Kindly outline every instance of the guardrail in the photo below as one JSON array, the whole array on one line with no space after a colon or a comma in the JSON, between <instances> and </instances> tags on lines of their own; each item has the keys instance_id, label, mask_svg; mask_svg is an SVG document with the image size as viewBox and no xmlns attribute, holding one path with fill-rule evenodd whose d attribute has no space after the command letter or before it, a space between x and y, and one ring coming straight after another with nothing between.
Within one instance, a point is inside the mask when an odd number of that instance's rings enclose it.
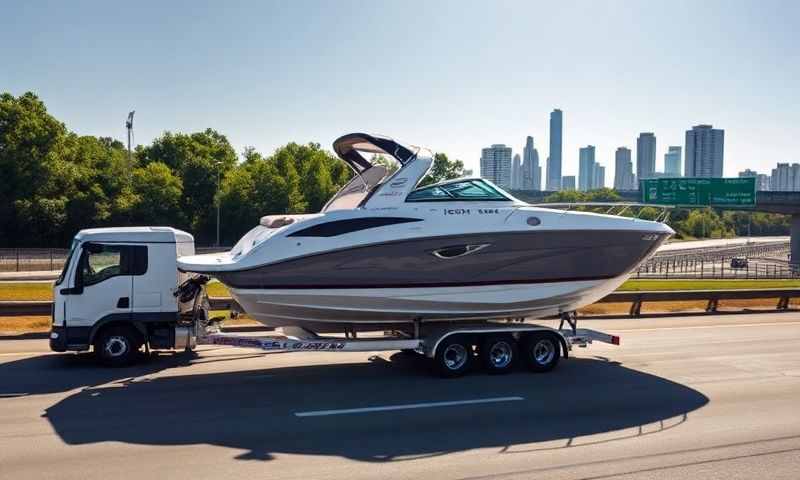
<instances>
[{"instance_id":1,"label":"guardrail","mask_svg":"<svg viewBox=\"0 0 800 480\"><path fill-rule=\"evenodd\" d=\"M763 299L777 299L776 310L785 310L789 309L789 303L792 298L800 298L800 289L741 289L737 290L683 290L661 291L627 291L613 292L595 303L631 303L629 314L635 317L640 316L642 305L646 302L669 301L707 301L706 312L716 312L720 300ZM0 317L6 316L39 315L51 315L52 301L0 301ZM210 297L210 306L212 310L229 310L234 303L231 298L223 297Z\"/></svg>"},{"instance_id":2,"label":"guardrail","mask_svg":"<svg viewBox=\"0 0 800 480\"><path fill-rule=\"evenodd\" d=\"M683 290L661 291L628 291L614 292L601 299L596 303L631 303L629 314L635 317L640 316L642 304L646 302L669 301L707 301L706 311L710 313L717 311L720 300L765 299L778 299L776 310L787 310L791 299L800 297L800 289L741 289L737 290Z\"/></svg>"}]
</instances>

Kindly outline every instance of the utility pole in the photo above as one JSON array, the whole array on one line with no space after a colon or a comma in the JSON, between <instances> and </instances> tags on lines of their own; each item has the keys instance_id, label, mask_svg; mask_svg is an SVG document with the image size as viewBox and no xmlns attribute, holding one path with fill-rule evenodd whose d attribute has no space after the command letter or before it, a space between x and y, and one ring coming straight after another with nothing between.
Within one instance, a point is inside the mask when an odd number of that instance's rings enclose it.
<instances>
[{"instance_id":1,"label":"utility pole","mask_svg":"<svg viewBox=\"0 0 800 480\"><path fill-rule=\"evenodd\" d=\"M132 167L132 144L134 139L133 128L133 122L135 111L131 111L128 115L125 125L127 130L127 136L128 158L128 173L130 178Z\"/></svg>"},{"instance_id":2,"label":"utility pole","mask_svg":"<svg viewBox=\"0 0 800 480\"><path fill-rule=\"evenodd\" d=\"M221 175L221 170L222 162L217 161L215 164L217 171L217 177L216 194L215 194L217 206L216 217L216 246L219 247L220 245L220 211L221 203L220 199Z\"/></svg>"}]
</instances>

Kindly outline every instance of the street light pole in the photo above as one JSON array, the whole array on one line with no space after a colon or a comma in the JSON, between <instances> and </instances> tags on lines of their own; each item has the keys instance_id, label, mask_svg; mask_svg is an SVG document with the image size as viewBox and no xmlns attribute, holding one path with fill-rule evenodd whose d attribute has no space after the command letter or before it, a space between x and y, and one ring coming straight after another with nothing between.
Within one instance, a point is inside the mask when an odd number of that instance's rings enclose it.
<instances>
[{"instance_id":1,"label":"street light pole","mask_svg":"<svg viewBox=\"0 0 800 480\"><path fill-rule=\"evenodd\" d=\"M216 220L216 246L219 247L220 245L220 204L221 204L219 196L220 190L220 168L221 162L217 162L217 184L216 201L217 205Z\"/></svg>"}]
</instances>

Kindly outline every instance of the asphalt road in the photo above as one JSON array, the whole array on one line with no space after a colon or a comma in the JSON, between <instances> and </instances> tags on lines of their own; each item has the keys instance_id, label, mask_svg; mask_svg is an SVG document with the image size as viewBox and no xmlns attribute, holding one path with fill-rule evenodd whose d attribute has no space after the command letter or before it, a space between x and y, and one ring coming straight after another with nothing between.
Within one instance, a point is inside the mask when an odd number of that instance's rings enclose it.
<instances>
[{"instance_id":1,"label":"asphalt road","mask_svg":"<svg viewBox=\"0 0 800 480\"><path fill-rule=\"evenodd\" d=\"M537 375L520 372L497 377L476 373L461 379L441 380L427 373L425 360L414 355L329 353L265 354L249 350L203 347L196 358L162 355L134 368L115 370L96 368L87 356L47 354L44 340L0 341L0 478L104 479L109 478L339 478L506 478L747 479L751 478L798 479L800 459L800 313L785 313L585 322L586 326L622 335L623 346L594 345L562 363L552 373Z\"/></svg>"}]
</instances>

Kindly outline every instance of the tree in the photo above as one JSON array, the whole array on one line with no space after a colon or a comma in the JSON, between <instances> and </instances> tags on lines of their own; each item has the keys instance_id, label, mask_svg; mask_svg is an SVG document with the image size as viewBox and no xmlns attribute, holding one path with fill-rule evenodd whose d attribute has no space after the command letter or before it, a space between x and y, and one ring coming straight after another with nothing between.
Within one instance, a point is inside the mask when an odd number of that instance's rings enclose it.
<instances>
[{"instance_id":1,"label":"tree","mask_svg":"<svg viewBox=\"0 0 800 480\"><path fill-rule=\"evenodd\" d=\"M435 153L433 163L426 177L420 182L420 186L423 186L440 182L446 180L458 178L464 175L464 163L460 160L449 160L446 154L442 153Z\"/></svg>"},{"instance_id":2,"label":"tree","mask_svg":"<svg viewBox=\"0 0 800 480\"><path fill-rule=\"evenodd\" d=\"M30 237L26 229L26 219L36 222L47 222L46 218L54 219L61 216L62 202L47 202L33 199L36 189L52 168L51 163L55 158L54 151L57 145L62 142L67 132L66 127L48 113L43 102L30 91L18 97L4 92L0 97L0 244L23 242L37 239ZM24 217L19 217L18 206L25 209ZM46 214L44 218L36 217L36 213Z\"/></svg>"},{"instance_id":3,"label":"tree","mask_svg":"<svg viewBox=\"0 0 800 480\"><path fill-rule=\"evenodd\" d=\"M181 181L166 164L159 162L152 162L143 167L137 168L133 171L133 178L132 187L134 198L129 210L131 222L135 224L174 226L180 228L186 228L186 219L181 208L183 189Z\"/></svg>"},{"instance_id":4,"label":"tree","mask_svg":"<svg viewBox=\"0 0 800 480\"><path fill-rule=\"evenodd\" d=\"M183 187L183 197L181 203L181 209L188 222L188 225L200 242L210 242L215 236L215 193L219 187L218 178L222 179L237 163L236 153L225 136L211 129L188 134L166 132L149 146L137 148L137 159L143 167L152 162L160 162L168 166L177 177L181 178Z\"/></svg>"}]
</instances>

